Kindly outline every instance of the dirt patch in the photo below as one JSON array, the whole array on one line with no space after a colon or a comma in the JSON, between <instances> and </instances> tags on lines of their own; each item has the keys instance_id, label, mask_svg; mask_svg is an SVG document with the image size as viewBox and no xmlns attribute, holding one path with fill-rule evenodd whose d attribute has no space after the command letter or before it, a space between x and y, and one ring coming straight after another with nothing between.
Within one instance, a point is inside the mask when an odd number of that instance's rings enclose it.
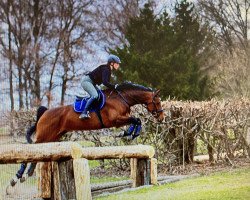
<instances>
[{"instance_id":1,"label":"dirt patch","mask_svg":"<svg viewBox=\"0 0 250 200\"><path fill-rule=\"evenodd\" d=\"M37 195L38 192L36 186L31 186L27 187L27 186L25 187L21 184L17 184L15 187L7 186L4 192L3 190L1 193L2 194L1 199L8 200L15 200L13 199L22 200L27 200L34 199L38 200L42 198L38 198Z\"/></svg>"}]
</instances>

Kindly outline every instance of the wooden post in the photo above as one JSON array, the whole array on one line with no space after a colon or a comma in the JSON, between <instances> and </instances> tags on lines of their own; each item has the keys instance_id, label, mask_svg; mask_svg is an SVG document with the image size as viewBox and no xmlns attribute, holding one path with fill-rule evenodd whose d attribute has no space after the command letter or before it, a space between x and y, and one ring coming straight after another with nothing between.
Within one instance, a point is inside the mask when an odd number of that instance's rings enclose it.
<instances>
[{"instance_id":1,"label":"wooden post","mask_svg":"<svg viewBox=\"0 0 250 200\"><path fill-rule=\"evenodd\" d=\"M45 198L51 198L51 162L41 162L37 164L38 169L37 169L39 174L38 183L38 197Z\"/></svg>"},{"instance_id":2,"label":"wooden post","mask_svg":"<svg viewBox=\"0 0 250 200\"><path fill-rule=\"evenodd\" d=\"M134 181L136 176L135 172L136 174L136 159L135 158L131 158L130 161L130 169L131 167L130 173L130 177L133 181L132 187L135 187L135 181Z\"/></svg>"},{"instance_id":3,"label":"wooden post","mask_svg":"<svg viewBox=\"0 0 250 200\"><path fill-rule=\"evenodd\" d=\"M90 171L88 163L88 160L83 158L79 158L81 159L74 159L73 161L74 171L76 190L76 199L79 200L90 200L92 199L91 194L90 175Z\"/></svg>"},{"instance_id":4,"label":"wooden post","mask_svg":"<svg viewBox=\"0 0 250 200\"><path fill-rule=\"evenodd\" d=\"M58 162L59 170L59 184L60 192L59 197L60 195L61 199L62 200L76 199L76 190L74 178L73 162L72 158L71 160L63 162Z\"/></svg>"},{"instance_id":5,"label":"wooden post","mask_svg":"<svg viewBox=\"0 0 250 200\"><path fill-rule=\"evenodd\" d=\"M74 177L73 160L64 161L50 162L46 162L39 164L39 178L38 185L39 197L46 198L50 198L54 200L61 200L76 199L76 193ZM42 146L42 144L38 145L44 149L47 147L52 147L49 152L39 155L35 154L37 156L43 156L47 153L48 158L52 160L59 160L60 157L67 158L80 158L82 155L82 148L79 144L73 143L47 143ZM40 151L39 147L36 151ZM52 155L51 151L54 153ZM28 155L31 156L32 154Z\"/></svg>"},{"instance_id":6,"label":"wooden post","mask_svg":"<svg viewBox=\"0 0 250 200\"><path fill-rule=\"evenodd\" d=\"M61 162L53 162L52 164L53 178L53 187L52 185L53 194L51 199L56 200L67 200L71 199L82 200L92 200L91 195L90 176L90 172L88 164L88 160L83 158L80 158L72 160Z\"/></svg>"},{"instance_id":7,"label":"wooden post","mask_svg":"<svg viewBox=\"0 0 250 200\"><path fill-rule=\"evenodd\" d=\"M60 192L61 192L61 186L60 182L59 167L58 162L52 162L52 183L53 181L52 188L52 199L55 200L62 200Z\"/></svg>"},{"instance_id":8,"label":"wooden post","mask_svg":"<svg viewBox=\"0 0 250 200\"><path fill-rule=\"evenodd\" d=\"M158 181L157 180L157 159L155 158L151 158L150 161L151 163L150 170L151 184L153 185L157 185Z\"/></svg>"},{"instance_id":9,"label":"wooden post","mask_svg":"<svg viewBox=\"0 0 250 200\"><path fill-rule=\"evenodd\" d=\"M150 159L143 159L131 158L131 177L133 181L132 187L137 187L145 185L149 185L151 181L150 174L151 176L151 172L150 167L151 169Z\"/></svg>"}]
</instances>

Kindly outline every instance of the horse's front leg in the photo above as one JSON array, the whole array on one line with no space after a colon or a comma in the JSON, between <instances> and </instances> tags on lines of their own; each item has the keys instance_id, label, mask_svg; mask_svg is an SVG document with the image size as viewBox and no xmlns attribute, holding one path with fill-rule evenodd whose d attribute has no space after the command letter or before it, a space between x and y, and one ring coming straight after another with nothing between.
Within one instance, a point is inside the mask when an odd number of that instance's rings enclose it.
<instances>
[{"instance_id":1,"label":"horse's front leg","mask_svg":"<svg viewBox=\"0 0 250 200\"><path fill-rule=\"evenodd\" d=\"M135 118L137 119L137 123L135 129L132 139L132 140L139 136L142 128L141 124L141 120L139 118Z\"/></svg>"},{"instance_id":2,"label":"horse's front leg","mask_svg":"<svg viewBox=\"0 0 250 200\"><path fill-rule=\"evenodd\" d=\"M134 131L133 137L132 135L132 139L134 139L140 135L141 127L141 120L139 118L131 117L127 117L121 116L123 117L118 117L116 121L116 126L118 127L130 124L130 127L126 130L128 131L124 131L124 133L123 137L126 136L131 136Z\"/></svg>"}]
</instances>

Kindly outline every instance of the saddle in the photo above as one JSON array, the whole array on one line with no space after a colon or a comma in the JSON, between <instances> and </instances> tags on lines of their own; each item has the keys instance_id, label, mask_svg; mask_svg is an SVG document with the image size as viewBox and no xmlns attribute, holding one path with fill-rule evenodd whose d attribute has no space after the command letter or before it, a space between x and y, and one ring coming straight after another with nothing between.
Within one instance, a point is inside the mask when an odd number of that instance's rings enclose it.
<instances>
[{"instance_id":1,"label":"saddle","mask_svg":"<svg viewBox=\"0 0 250 200\"><path fill-rule=\"evenodd\" d=\"M89 110L89 112L98 112L104 107L106 99L105 95L101 90L97 90L98 92L98 96L97 100L94 101L91 106ZM87 96L83 97L77 96L76 97L73 107L74 107L74 111L78 113L82 113L85 107L87 100L91 97Z\"/></svg>"}]
</instances>

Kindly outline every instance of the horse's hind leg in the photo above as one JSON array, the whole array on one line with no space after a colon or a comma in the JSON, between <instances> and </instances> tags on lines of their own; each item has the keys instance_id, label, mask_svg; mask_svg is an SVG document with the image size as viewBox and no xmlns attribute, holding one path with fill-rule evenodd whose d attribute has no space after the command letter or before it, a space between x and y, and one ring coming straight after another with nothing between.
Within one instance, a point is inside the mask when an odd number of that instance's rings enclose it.
<instances>
[{"instance_id":1,"label":"horse's hind leg","mask_svg":"<svg viewBox=\"0 0 250 200\"><path fill-rule=\"evenodd\" d=\"M29 175L27 176L32 176L36 167L37 163L31 163L27 173Z\"/></svg>"},{"instance_id":2,"label":"horse's hind leg","mask_svg":"<svg viewBox=\"0 0 250 200\"><path fill-rule=\"evenodd\" d=\"M57 135L56 133L60 131L57 130L53 132L55 133L54 134L52 133L51 135L55 135L55 137L49 138L48 137L45 141L44 138L45 137L39 137L38 138L39 134L38 132L37 134L38 136L37 136L35 144L36 142L36 144L39 143L51 142L56 141L60 138L58 136L60 136L60 135L59 133L57 137ZM24 177L21 177L23 178L19 180L22 182L24 182L27 178L31 177L34 173L37 163L31 163L29 167L27 172ZM67 133L65 132L67 131L63 132L61 133Z\"/></svg>"},{"instance_id":3,"label":"horse's hind leg","mask_svg":"<svg viewBox=\"0 0 250 200\"><path fill-rule=\"evenodd\" d=\"M31 163L26 174L24 175L26 176L21 177L20 182L22 183L26 181L27 179L27 178L32 176L35 170L37 163Z\"/></svg>"},{"instance_id":4,"label":"horse's hind leg","mask_svg":"<svg viewBox=\"0 0 250 200\"><path fill-rule=\"evenodd\" d=\"M15 177L11 179L10 183L12 187L15 186L16 182L17 184L18 179L22 178L24 172L27 166L27 163L21 163L21 167L20 168L17 172L16 176Z\"/></svg>"},{"instance_id":5,"label":"horse's hind leg","mask_svg":"<svg viewBox=\"0 0 250 200\"><path fill-rule=\"evenodd\" d=\"M17 172L15 177L11 179L10 184L12 187L15 186L15 185L17 182L19 178L21 183L22 181L23 183L23 175L25 170L27 166L27 163L21 163L20 169ZM32 125L27 131L26 134L26 138L28 143L32 143L32 140L30 139L31 135L35 132L36 128L36 124Z\"/></svg>"}]
</instances>

